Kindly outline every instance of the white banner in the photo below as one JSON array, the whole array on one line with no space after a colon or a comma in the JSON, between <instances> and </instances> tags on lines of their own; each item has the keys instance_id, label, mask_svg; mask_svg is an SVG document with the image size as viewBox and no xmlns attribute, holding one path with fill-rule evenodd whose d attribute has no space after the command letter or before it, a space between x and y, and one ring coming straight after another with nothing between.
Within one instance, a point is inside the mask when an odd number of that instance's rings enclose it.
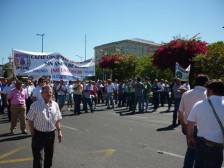
<instances>
[{"instance_id":1,"label":"white banner","mask_svg":"<svg viewBox=\"0 0 224 168\"><path fill-rule=\"evenodd\" d=\"M82 77L91 76L95 76L95 62L94 58L81 62L78 62L72 61L68 59L60 54L56 53L46 54L48 53L42 53L30 52L18 50L13 50L13 67L15 75L22 76L32 76L39 77L44 75L47 76L51 76L53 80L54 79L59 79L57 80L64 79L76 79Z\"/></svg>"},{"instance_id":2,"label":"white banner","mask_svg":"<svg viewBox=\"0 0 224 168\"><path fill-rule=\"evenodd\" d=\"M185 69L180 66L179 63L176 62L175 75L176 78L180 78L182 81L186 81L189 80L190 69L191 65L190 65Z\"/></svg>"}]
</instances>

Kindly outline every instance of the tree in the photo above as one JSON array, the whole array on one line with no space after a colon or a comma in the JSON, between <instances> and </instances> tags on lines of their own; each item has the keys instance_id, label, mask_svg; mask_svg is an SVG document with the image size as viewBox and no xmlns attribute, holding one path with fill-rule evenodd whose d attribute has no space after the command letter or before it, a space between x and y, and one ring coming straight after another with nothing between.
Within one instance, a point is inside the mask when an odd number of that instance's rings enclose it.
<instances>
[{"instance_id":1,"label":"tree","mask_svg":"<svg viewBox=\"0 0 224 168\"><path fill-rule=\"evenodd\" d=\"M198 74L199 73L206 73L211 78L216 78L216 79L220 78L224 80L224 42L220 42L213 43L209 45L208 46L208 52L205 54L200 54L196 56L193 60L195 61L195 68Z\"/></svg>"},{"instance_id":2,"label":"tree","mask_svg":"<svg viewBox=\"0 0 224 168\"><path fill-rule=\"evenodd\" d=\"M166 44L160 46L155 52L153 56L153 64L157 66L159 69L164 70L169 68L174 71L175 69L175 63L178 62L183 68L187 68L191 63L192 65L192 58L196 56L198 54L205 54L207 51L207 43L199 40L194 39L190 40L183 39L179 38L180 39L175 39Z\"/></svg>"},{"instance_id":3,"label":"tree","mask_svg":"<svg viewBox=\"0 0 224 168\"><path fill-rule=\"evenodd\" d=\"M119 54L115 54L111 55L107 55L102 57L99 63L99 66L104 69L105 69L105 73L106 72L110 71L111 74L113 74L113 79L127 79L134 76L135 75L136 59L134 56L126 56Z\"/></svg>"},{"instance_id":4,"label":"tree","mask_svg":"<svg viewBox=\"0 0 224 168\"><path fill-rule=\"evenodd\" d=\"M118 62L116 62L116 65L114 69L113 70L114 78L119 79L119 80L122 79L128 79L135 76L136 62L136 58L133 56L123 56L123 58L122 56Z\"/></svg>"},{"instance_id":5,"label":"tree","mask_svg":"<svg viewBox=\"0 0 224 168\"><path fill-rule=\"evenodd\" d=\"M169 69L165 70L161 70L156 67L153 63L152 55L148 55L148 56L141 57L137 60L136 71L136 75L143 77L149 77L152 81L157 78L158 79L165 79L169 80L172 79L173 75L173 74Z\"/></svg>"}]
</instances>

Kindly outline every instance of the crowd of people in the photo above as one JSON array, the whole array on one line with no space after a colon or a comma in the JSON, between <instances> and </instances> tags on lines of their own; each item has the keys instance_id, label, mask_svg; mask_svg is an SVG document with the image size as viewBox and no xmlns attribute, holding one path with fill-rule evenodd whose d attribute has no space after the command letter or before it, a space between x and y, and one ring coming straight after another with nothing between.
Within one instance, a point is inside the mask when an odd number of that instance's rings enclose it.
<instances>
[{"instance_id":1,"label":"crowd of people","mask_svg":"<svg viewBox=\"0 0 224 168\"><path fill-rule=\"evenodd\" d=\"M141 81L140 76L132 79L118 81L116 78L114 82L111 79L94 81L91 80L87 81L81 81L78 79L74 81L50 81L49 79L45 79L41 77L38 80L32 81L25 79L24 84L16 78L12 79L1 79L0 86L1 95L0 100L0 113L5 113L5 108L7 108L8 120L15 124L15 118L12 119L11 110L15 111L14 105L21 104L25 106L25 116L30 109L31 104L36 101L43 99L41 91L44 86L50 86L53 90L53 97L59 106L59 110L63 113L62 107L67 106L67 111L72 111L76 115L80 115L82 110L86 113L91 112L93 113L98 104L104 104L108 107L105 109L113 109L116 107L125 107L135 115L137 107L139 113L148 112L150 103L153 104L153 111L156 111L160 106L164 107L165 102L169 105L167 111L169 111L173 103L175 108L174 112L173 125L177 124L177 113L182 92L190 89L189 84L185 87L181 83L180 79L175 78L171 84L166 80L161 79L159 82L156 78L152 83L148 77L146 77ZM14 102L19 97L14 98L12 97L14 88L20 89L25 92L23 102ZM21 128L22 132L26 133L25 128ZM13 128L16 126L12 126L11 133L13 133ZM27 118L24 116L20 119ZM21 86L17 86L19 82Z\"/></svg>"},{"instance_id":2,"label":"crowd of people","mask_svg":"<svg viewBox=\"0 0 224 168\"><path fill-rule=\"evenodd\" d=\"M32 82L28 79L23 83L16 78L13 80L2 79L0 85L1 96L0 103L0 113L4 113L6 107L8 111L8 118L11 123L10 132L13 135L17 125L18 114L20 117L20 128L23 134L27 134L26 127L26 119L28 119L31 135L36 138L32 138L32 147L34 158L34 165L41 165L42 162L39 149L47 148L48 157L45 164L49 166L52 165L53 149L54 140L49 145L49 140L55 137L54 131L58 129L58 138L60 143L62 139L62 134L60 126L60 120L62 119L63 107L67 104L67 109L76 115L80 115L81 111L93 113L99 103L106 106L105 110L124 107L133 114L146 112L150 111L150 104L154 105L151 112L157 111L158 107L164 107L167 103L167 111L174 107L172 123L174 127L180 124L184 135L186 136L188 146L185 157L184 163L184 167L221 167L223 155L222 151L224 139L224 129L222 125L224 124L224 115L223 111L224 103L222 97L224 94L224 84L222 80L209 80L208 76L200 74L196 77L195 86L192 90L188 81L183 82L178 78L174 78L172 82L162 79L161 80L155 79L152 81L147 77L143 78L137 77L132 79L122 80L118 81L116 78L113 82L111 79L94 81L81 81L78 79L75 81L50 81L49 79L39 78L37 82ZM213 116L217 113L218 118ZM43 138L47 136L49 139Z\"/></svg>"}]
</instances>

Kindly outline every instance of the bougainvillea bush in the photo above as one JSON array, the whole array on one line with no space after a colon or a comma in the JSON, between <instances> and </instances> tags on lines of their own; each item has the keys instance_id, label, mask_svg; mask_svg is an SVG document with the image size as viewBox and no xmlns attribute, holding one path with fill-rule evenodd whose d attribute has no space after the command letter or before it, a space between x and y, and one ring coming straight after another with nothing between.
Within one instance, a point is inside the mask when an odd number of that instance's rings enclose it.
<instances>
[{"instance_id":1,"label":"bougainvillea bush","mask_svg":"<svg viewBox=\"0 0 224 168\"><path fill-rule=\"evenodd\" d=\"M115 68L117 62L121 61L119 60L124 56L122 55L105 55L101 57L99 64L100 67L106 69L111 69Z\"/></svg>"},{"instance_id":2,"label":"bougainvillea bush","mask_svg":"<svg viewBox=\"0 0 224 168\"><path fill-rule=\"evenodd\" d=\"M155 52L153 56L153 64L159 68L163 70L169 68L172 70L176 69L175 68L175 63L178 62L183 68L187 68L192 62L192 58L196 56L198 54L205 54L207 51L207 44L206 42L194 39L190 40L182 39L177 39L173 40L168 43L161 45Z\"/></svg>"}]
</instances>

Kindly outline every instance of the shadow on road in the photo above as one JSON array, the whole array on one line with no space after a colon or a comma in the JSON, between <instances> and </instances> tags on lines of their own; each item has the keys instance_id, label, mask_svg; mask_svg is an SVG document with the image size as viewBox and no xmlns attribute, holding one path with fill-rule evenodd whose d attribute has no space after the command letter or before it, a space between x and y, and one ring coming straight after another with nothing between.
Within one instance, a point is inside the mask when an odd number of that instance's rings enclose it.
<instances>
[{"instance_id":1,"label":"shadow on road","mask_svg":"<svg viewBox=\"0 0 224 168\"><path fill-rule=\"evenodd\" d=\"M172 110L168 110L164 111L159 112L161 113L172 113L174 111Z\"/></svg>"},{"instance_id":2,"label":"shadow on road","mask_svg":"<svg viewBox=\"0 0 224 168\"><path fill-rule=\"evenodd\" d=\"M157 131L168 131L175 130L175 129L178 125L173 126L175 125L169 125L169 126L161 128L158 128Z\"/></svg>"},{"instance_id":3,"label":"shadow on road","mask_svg":"<svg viewBox=\"0 0 224 168\"><path fill-rule=\"evenodd\" d=\"M9 133L1 135L1 137L8 137L4 139L2 139L0 140L0 144L2 142L9 141L13 141L25 139L31 137L31 135L26 135L18 134L12 135ZM21 136L14 136L16 135L23 135Z\"/></svg>"}]
</instances>

